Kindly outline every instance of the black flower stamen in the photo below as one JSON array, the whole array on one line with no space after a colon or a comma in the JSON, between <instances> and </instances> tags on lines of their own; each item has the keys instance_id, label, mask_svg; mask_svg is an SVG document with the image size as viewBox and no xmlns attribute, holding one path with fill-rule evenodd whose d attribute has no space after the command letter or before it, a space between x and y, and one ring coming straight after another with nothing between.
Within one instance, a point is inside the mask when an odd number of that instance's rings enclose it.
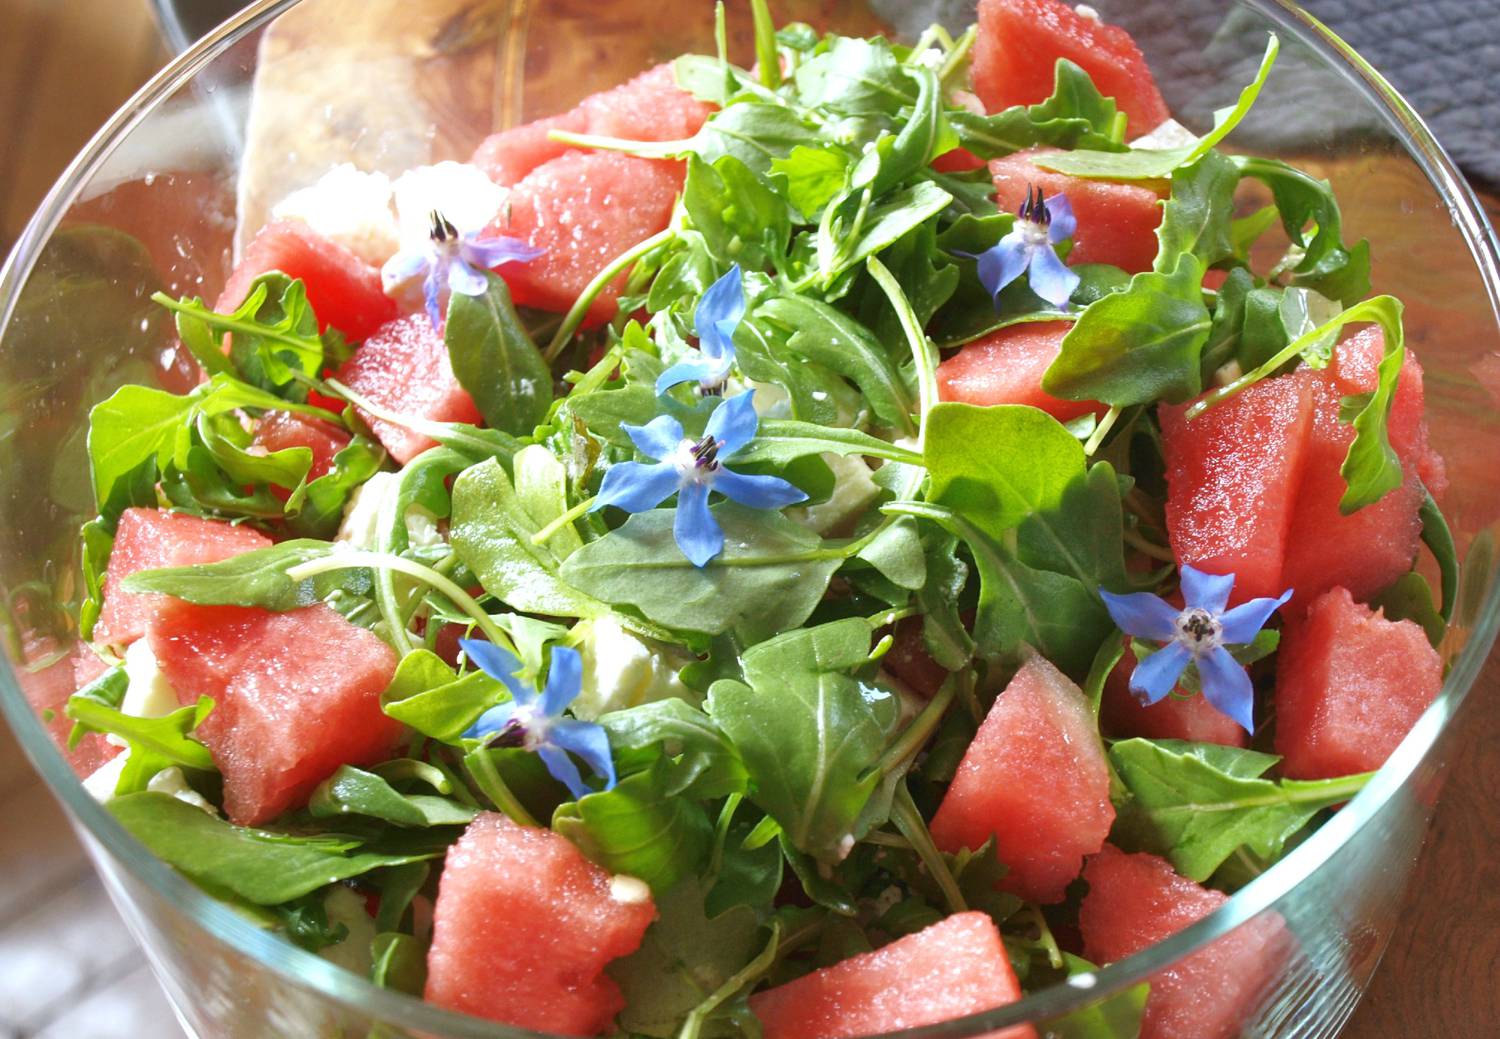
<instances>
[{"instance_id":1,"label":"black flower stamen","mask_svg":"<svg viewBox=\"0 0 1500 1039\"><path fill-rule=\"evenodd\" d=\"M456 228L442 213L435 209L430 211L430 238L434 242L439 244L459 238L459 233Z\"/></svg>"},{"instance_id":2,"label":"black flower stamen","mask_svg":"<svg viewBox=\"0 0 1500 1039\"><path fill-rule=\"evenodd\" d=\"M1219 635L1218 625L1214 619L1207 611L1200 609L1194 609L1185 612L1180 621L1181 630L1192 639L1195 643L1202 644L1215 638Z\"/></svg>"},{"instance_id":3,"label":"black flower stamen","mask_svg":"<svg viewBox=\"0 0 1500 1039\"><path fill-rule=\"evenodd\" d=\"M485 748L515 748L522 747L525 743L526 734L524 726L518 721L512 720L493 733L484 743Z\"/></svg>"},{"instance_id":4,"label":"black flower stamen","mask_svg":"<svg viewBox=\"0 0 1500 1039\"><path fill-rule=\"evenodd\" d=\"M697 468L713 471L718 468L717 455L723 443L710 435L707 435L694 444L690 452Z\"/></svg>"},{"instance_id":5,"label":"black flower stamen","mask_svg":"<svg viewBox=\"0 0 1500 1039\"><path fill-rule=\"evenodd\" d=\"M1051 222L1051 214L1045 202L1041 188L1028 185L1026 197L1018 210L1017 214L1019 219L1045 227L1049 226Z\"/></svg>"}]
</instances>

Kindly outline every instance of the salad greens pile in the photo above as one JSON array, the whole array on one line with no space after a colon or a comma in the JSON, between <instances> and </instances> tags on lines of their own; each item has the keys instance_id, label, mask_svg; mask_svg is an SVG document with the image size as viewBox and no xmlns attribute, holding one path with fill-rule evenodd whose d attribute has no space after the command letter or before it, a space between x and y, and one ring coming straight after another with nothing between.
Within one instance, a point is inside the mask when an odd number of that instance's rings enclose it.
<instances>
[{"instance_id":1,"label":"salad greens pile","mask_svg":"<svg viewBox=\"0 0 1500 1039\"><path fill-rule=\"evenodd\" d=\"M369 768L340 767L303 808L265 829L242 828L147 787L170 764L213 801L214 764L192 735L213 702L148 720L120 710L128 682L119 663L69 702L77 733L108 732L132 747L110 811L153 851L211 891L313 951L363 941L352 957L379 983L420 993L426 917L442 852L481 809L563 833L597 864L649 883L660 914L641 950L611 968L629 1001L620 1028L646 1036L730 1035L752 1027L745 994L973 907L993 915L1028 990L1092 966L1059 951L1050 927L1071 923L1077 901L1041 910L1000 892L994 845L955 855L938 852L926 826L988 706L1023 660L1037 652L1079 683L1097 712L1104 681L1126 647L1099 594L1171 589L1176 579L1162 519L1163 465L1154 405L1193 401L1196 412L1297 363L1323 366L1344 323L1377 321L1386 332L1378 391L1346 403L1357 434L1344 465L1347 511L1374 501L1402 480L1385 428L1403 350L1400 303L1369 294L1368 245L1346 242L1329 185L1283 162L1219 150L1261 91L1278 51L1273 36L1258 74L1207 134L1157 151L1126 146L1126 119L1075 64L1059 60L1050 98L985 116L961 103L972 33L956 40L934 27L913 47L773 25L756 3L757 67L737 68L721 54L678 59L678 83L718 108L690 140L647 143L558 133L575 146L686 161L686 182L670 226L608 265L562 321L518 310L496 274L481 295L453 294L443 332L454 372L485 418L483 427L393 414L327 376L352 347L319 327L300 282L268 273L233 315L163 297L207 380L187 395L128 385L93 409L88 451L99 516L84 528L84 636L93 628L117 518L137 505L255 524L278 542L221 563L135 574L125 589L282 611L321 601L387 640L401 656L383 708L410 729L403 756ZM1306 783L1266 778L1275 756L1252 750L1134 738L1112 743L1117 844L1166 856L1183 875L1232 890L1275 861L1321 812L1355 794L1365 776ZM1016 214L997 211L988 171L935 172L932 159L961 147L983 161L1042 145L1041 166L1076 176L1161 183L1165 201L1155 268L1140 274L1088 263L1066 308L1042 300L1021 278L992 294L974 260L1015 229ZM713 500L723 549L699 566L674 538L677 508L596 508L601 487L620 466L652 461L631 431L668 417L693 442L737 394L753 392L759 426L728 463L739 473L788 483L806 502L776 509ZM453 627L515 655L518 680L540 688L562 649L579 651L595 686L573 709L607 734L615 781L574 797L525 746L500 745L476 722L511 696L506 683L467 659L444 662L442 634ZM939 403L935 371L941 351L1015 323L1077 318L1043 384L1051 395L1108 406L1065 425L1030 407ZM698 357L704 295L734 269L744 309L727 330L734 367L709 393L692 380L657 391L663 371ZM310 450L251 451L253 420L275 410L323 419L355 434L327 474L309 480ZM947 678L919 695L883 666L898 629L914 631ZM606 642L659 662L672 678L643 693L608 688ZM395 471L355 408L438 443ZM346 510L380 472L378 518L366 543L332 541ZM601 329L579 331L595 294L624 275L619 316ZM380 897L374 937L337 896L349 884ZM407 520L416 512L441 522L442 538L414 539ZM1291 246L1267 264L1257 244L1278 225ZM1108 1015L1094 1015L1068 1035L1108 1035ZM1275 649L1274 630L1242 654L1249 664ZM1245 183L1271 199L1238 216Z\"/></svg>"}]
</instances>

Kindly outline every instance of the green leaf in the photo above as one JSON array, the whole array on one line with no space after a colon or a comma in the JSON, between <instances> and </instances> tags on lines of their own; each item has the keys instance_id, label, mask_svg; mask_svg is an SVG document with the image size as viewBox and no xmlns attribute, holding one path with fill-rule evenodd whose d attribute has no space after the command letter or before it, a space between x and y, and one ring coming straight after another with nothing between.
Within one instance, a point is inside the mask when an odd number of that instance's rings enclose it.
<instances>
[{"instance_id":1,"label":"green leaf","mask_svg":"<svg viewBox=\"0 0 1500 1039\"><path fill-rule=\"evenodd\" d=\"M67 700L64 715L76 723L75 729L112 735L124 740L129 747L129 755L115 789L116 795L130 794L145 790L151 778L167 767L179 766L202 771L215 771L216 767L209 749L189 736L212 710L215 701L208 697L201 697L196 705L183 707L162 717L147 718L123 713L100 696L91 694L99 686L97 682Z\"/></svg>"},{"instance_id":2,"label":"green leaf","mask_svg":"<svg viewBox=\"0 0 1500 1039\"><path fill-rule=\"evenodd\" d=\"M422 941L409 934L394 932L382 932L373 939L371 950L372 959L371 982L380 987L420 997L424 990L427 971L427 947Z\"/></svg>"},{"instance_id":3,"label":"green leaf","mask_svg":"<svg viewBox=\"0 0 1500 1039\"><path fill-rule=\"evenodd\" d=\"M1235 157L1244 176L1259 180L1270 188L1284 229L1295 250L1287 258L1292 261L1293 283L1316 289L1324 295L1351 306L1370 292L1368 243L1362 242L1351 248L1343 242L1341 212L1330 185L1280 160L1255 157ZM1308 238L1309 225L1314 231Z\"/></svg>"},{"instance_id":4,"label":"green leaf","mask_svg":"<svg viewBox=\"0 0 1500 1039\"><path fill-rule=\"evenodd\" d=\"M1042 508L1024 519L1017 530L1017 557L1027 565L1072 576L1090 588L1103 587L1122 592L1127 586L1123 549L1124 518L1119 479L1109 462L1097 462L1085 473L1076 473L1064 489L1060 501L1054 506Z\"/></svg>"},{"instance_id":5,"label":"green leaf","mask_svg":"<svg viewBox=\"0 0 1500 1039\"><path fill-rule=\"evenodd\" d=\"M139 505L153 506L157 503L154 489L156 469L166 466L173 455L178 429L182 429L192 408L192 400L143 386L126 385L92 408L89 415L88 447L91 479L97 508L111 522L127 507Z\"/></svg>"},{"instance_id":6,"label":"green leaf","mask_svg":"<svg viewBox=\"0 0 1500 1039\"><path fill-rule=\"evenodd\" d=\"M289 526L297 535L305 537L328 537L336 533L347 505L354 492L380 469L386 453L377 443L363 436L356 436L335 455L330 470L306 484L302 507L290 520Z\"/></svg>"},{"instance_id":7,"label":"green leaf","mask_svg":"<svg viewBox=\"0 0 1500 1039\"><path fill-rule=\"evenodd\" d=\"M689 157L688 171L683 191L682 204L695 230L702 236L711 256L725 266L737 261L749 270L759 270L771 265L782 266L790 242L791 218L787 201L768 186L762 178L733 156L724 156L711 166L694 154Z\"/></svg>"},{"instance_id":8,"label":"green leaf","mask_svg":"<svg viewBox=\"0 0 1500 1039\"><path fill-rule=\"evenodd\" d=\"M612 604L633 606L650 620L670 628L713 635L735 630L747 644L801 625L823 597L830 577L843 560L839 553L823 548L821 538L776 512L754 510L727 502L712 507L726 539L723 554L701 569L684 557L673 536L674 509L659 509L633 515L624 525L569 556L560 569L562 578L583 593Z\"/></svg>"},{"instance_id":9,"label":"green leaf","mask_svg":"<svg viewBox=\"0 0 1500 1039\"><path fill-rule=\"evenodd\" d=\"M787 158L796 146L823 147L824 143L816 131L808 127L792 109L780 104L741 101L727 106L710 118L686 148L670 153L676 156L695 151L706 163L715 164L724 156L732 156L756 173L769 173L775 160Z\"/></svg>"},{"instance_id":10,"label":"green leaf","mask_svg":"<svg viewBox=\"0 0 1500 1039\"><path fill-rule=\"evenodd\" d=\"M606 730L617 765L623 773L635 757L653 761L663 755L672 761L672 767L661 779L662 790L667 795L709 800L745 791L748 777L738 752L708 714L675 697L604 714L596 720Z\"/></svg>"},{"instance_id":11,"label":"green leaf","mask_svg":"<svg viewBox=\"0 0 1500 1039\"><path fill-rule=\"evenodd\" d=\"M552 400L552 373L517 314L506 283L493 273L486 272L487 289L482 295L472 296L456 292L451 296L444 333L444 341L455 377L474 400L487 426L516 435L529 434L546 416Z\"/></svg>"},{"instance_id":12,"label":"green leaf","mask_svg":"<svg viewBox=\"0 0 1500 1039\"><path fill-rule=\"evenodd\" d=\"M1070 400L1097 400L1118 407L1164 400L1175 403L1189 399L1201 390L1200 355L1211 329L1211 318L1202 300L1201 287L1204 269L1197 257L1181 253L1172 273L1146 272L1135 275L1124 291L1112 293L1089 305L1063 339L1059 355L1044 374L1043 387L1047 393Z\"/></svg>"},{"instance_id":13,"label":"green leaf","mask_svg":"<svg viewBox=\"0 0 1500 1039\"><path fill-rule=\"evenodd\" d=\"M928 419L923 457L931 479L928 499L951 509L976 527L996 539L1035 513L1058 508L1070 483L1085 472L1083 447L1056 419L1037 409L1022 405L977 406L959 403L940 403L933 408Z\"/></svg>"},{"instance_id":14,"label":"green leaf","mask_svg":"<svg viewBox=\"0 0 1500 1039\"><path fill-rule=\"evenodd\" d=\"M1167 740L1130 739L1115 743L1109 750L1110 759L1132 796L1121 809L1112 838L1167 857L1179 873L1197 882L1204 881L1241 846L1270 861L1279 856L1287 840L1321 810L1348 800L1360 790L1371 774L1308 782L1292 780L1273 781L1259 777L1278 759L1271 756L1224 746Z\"/></svg>"},{"instance_id":15,"label":"green leaf","mask_svg":"<svg viewBox=\"0 0 1500 1039\"><path fill-rule=\"evenodd\" d=\"M774 839L758 847L746 847L746 842L759 823L735 818L724 836L722 856L716 876L705 900L705 907L710 916L715 916L739 906L745 906L757 911L772 903L782 884L784 859Z\"/></svg>"},{"instance_id":16,"label":"green leaf","mask_svg":"<svg viewBox=\"0 0 1500 1039\"><path fill-rule=\"evenodd\" d=\"M905 519L901 519L883 529L856 557L868 563L899 588L909 591L918 591L927 584L927 564L923 546L915 523Z\"/></svg>"},{"instance_id":17,"label":"green leaf","mask_svg":"<svg viewBox=\"0 0 1500 1039\"><path fill-rule=\"evenodd\" d=\"M1240 170L1234 162L1217 152L1209 152L1192 165L1180 168L1173 173L1171 193L1164 205L1162 221L1157 229L1159 246L1154 268L1158 273L1168 273L1175 269L1181 254L1193 255L1206 267L1232 256L1231 221L1234 210L1234 193L1240 179Z\"/></svg>"},{"instance_id":18,"label":"green leaf","mask_svg":"<svg viewBox=\"0 0 1500 1039\"><path fill-rule=\"evenodd\" d=\"M1369 601L1371 607L1382 609L1389 620L1410 620L1422 627L1431 645L1435 648L1440 646L1446 632L1447 624L1434 602L1431 588L1424 576L1414 571L1404 575Z\"/></svg>"},{"instance_id":19,"label":"green leaf","mask_svg":"<svg viewBox=\"0 0 1500 1039\"><path fill-rule=\"evenodd\" d=\"M574 583L559 574L559 559L548 545L534 545L531 538L544 524L536 521L521 503L512 482L498 461L493 459L464 470L453 484L450 540L461 561L475 574L488 592L518 611L554 616L587 618L605 613L605 607Z\"/></svg>"},{"instance_id":20,"label":"green leaf","mask_svg":"<svg viewBox=\"0 0 1500 1039\"><path fill-rule=\"evenodd\" d=\"M1081 1010L1069 1014L1061 1020L1050 1022L1048 1027L1057 1039L1134 1039L1139 1035L1150 990L1150 983L1142 982ZM1063 960L1069 977L1092 973L1098 970L1095 965L1064 951Z\"/></svg>"},{"instance_id":21,"label":"green leaf","mask_svg":"<svg viewBox=\"0 0 1500 1039\"><path fill-rule=\"evenodd\" d=\"M712 841L713 828L701 804L691 798L670 794L663 789L664 770L659 767L623 778L610 791L596 792L559 807L552 817L552 828L572 841L588 858L613 873L634 876L649 885L655 895L669 891L685 877L696 874L707 855Z\"/></svg>"},{"instance_id":22,"label":"green leaf","mask_svg":"<svg viewBox=\"0 0 1500 1039\"><path fill-rule=\"evenodd\" d=\"M1123 116L1118 113L1114 99L1101 94L1085 71L1069 60L1060 57L1055 65L1053 93L1046 101L1028 106L1018 105L990 115L981 115L960 111L950 111L947 116L953 123L965 148L981 158L989 159L1041 145L1070 150L1081 148L1108 151L1122 149Z\"/></svg>"},{"instance_id":23,"label":"green leaf","mask_svg":"<svg viewBox=\"0 0 1500 1039\"><path fill-rule=\"evenodd\" d=\"M821 425L816 423L785 419L762 419L755 439L732 457L736 465L752 463L783 467L803 457L828 453L844 456L856 455L919 464L921 455L855 429Z\"/></svg>"},{"instance_id":24,"label":"green leaf","mask_svg":"<svg viewBox=\"0 0 1500 1039\"><path fill-rule=\"evenodd\" d=\"M794 147L785 159L774 160L771 165L772 175L784 179L786 194L791 204L804 218L813 219L836 196L843 190L852 162L848 154L838 149L800 146Z\"/></svg>"},{"instance_id":25,"label":"green leaf","mask_svg":"<svg viewBox=\"0 0 1500 1039\"><path fill-rule=\"evenodd\" d=\"M382 708L386 714L428 737L455 745L485 710L509 699L509 695L500 682L481 671L473 671L459 677L436 655L425 649L415 649L403 656L389 686L382 696Z\"/></svg>"},{"instance_id":26,"label":"green leaf","mask_svg":"<svg viewBox=\"0 0 1500 1039\"><path fill-rule=\"evenodd\" d=\"M707 709L740 752L752 781L752 800L780 824L784 837L800 850L825 862L837 862L847 856L855 824L882 776L872 768L884 747L900 710L895 695L861 681L848 673L868 662L872 632L865 620L853 618L784 634L752 648L744 653L745 683L722 679L711 687Z\"/></svg>"},{"instance_id":27,"label":"green leaf","mask_svg":"<svg viewBox=\"0 0 1500 1039\"><path fill-rule=\"evenodd\" d=\"M850 192L855 195L867 190L875 197L879 197L925 168L939 152L950 150L958 141L943 116L942 91L935 72L922 66L907 66L900 70L904 76L917 82L918 90L911 112L906 115L894 137L883 135L876 139L873 147L866 150L856 164L851 177Z\"/></svg>"},{"instance_id":28,"label":"green leaf","mask_svg":"<svg viewBox=\"0 0 1500 1039\"><path fill-rule=\"evenodd\" d=\"M1097 179L1125 180L1166 178L1179 168L1196 162L1222 141L1239 123L1249 111L1258 97L1269 75L1279 51L1279 38L1269 33L1266 50L1254 80L1242 90L1235 105L1215 112L1213 129L1189 146L1158 150L1134 149L1116 153L1085 150L1065 151L1040 155L1035 160L1038 165L1069 175Z\"/></svg>"},{"instance_id":29,"label":"green leaf","mask_svg":"<svg viewBox=\"0 0 1500 1039\"><path fill-rule=\"evenodd\" d=\"M1440 614L1445 623L1451 620L1456 603L1460 586L1460 572L1454 540L1446 520L1430 492L1424 486L1424 499L1419 510L1422 526L1422 539L1432 554L1439 568L1442 589ZM1475 572L1484 572L1476 567Z\"/></svg>"},{"instance_id":30,"label":"green leaf","mask_svg":"<svg viewBox=\"0 0 1500 1039\"><path fill-rule=\"evenodd\" d=\"M837 36L826 51L800 64L794 74L799 100L806 107L831 109L846 115L867 116L894 115L913 103L916 92L886 40Z\"/></svg>"},{"instance_id":31,"label":"green leaf","mask_svg":"<svg viewBox=\"0 0 1500 1039\"><path fill-rule=\"evenodd\" d=\"M435 839L387 849L364 846L359 840L335 834L300 836L276 831L235 826L165 793L143 792L115 798L106 805L117 821L152 853L213 892L226 892L257 905L270 906L290 901L326 885L363 874L377 868L436 858L457 832L444 833L441 844Z\"/></svg>"},{"instance_id":32,"label":"green leaf","mask_svg":"<svg viewBox=\"0 0 1500 1039\"><path fill-rule=\"evenodd\" d=\"M356 594L367 594L371 586L368 570L341 570L293 582L286 571L300 564L325 557L335 549L332 543L311 539L294 539L266 548L258 549L215 563L141 571L127 577L121 585L128 592L165 594L201 605L229 605L252 606L283 613L320 602L338 588Z\"/></svg>"},{"instance_id":33,"label":"green leaf","mask_svg":"<svg viewBox=\"0 0 1500 1039\"><path fill-rule=\"evenodd\" d=\"M349 765L341 765L335 773L316 787L310 798L308 808L314 818L324 819L350 815L370 817L401 827L421 827L468 824L477 813L476 809L439 796L400 793L380 776Z\"/></svg>"},{"instance_id":34,"label":"green leaf","mask_svg":"<svg viewBox=\"0 0 1500 1039\"><path fill-rule=\"evenodd\" d=\"M825 281L830 282L845 272L862 264L866 259L891 245L945 210L953 202L953 196L931 181L923 180L908 187L885 194L877 204L871 205L853 238L839 236L835 263L823 272Z\"/></svg>"}]
</instances>

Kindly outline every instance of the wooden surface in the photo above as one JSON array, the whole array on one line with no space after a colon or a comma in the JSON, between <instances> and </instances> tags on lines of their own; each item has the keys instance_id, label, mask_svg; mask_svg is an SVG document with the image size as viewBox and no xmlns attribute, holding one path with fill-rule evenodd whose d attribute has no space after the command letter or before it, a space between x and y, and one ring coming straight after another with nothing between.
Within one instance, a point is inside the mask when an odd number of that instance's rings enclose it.
<instances>
[{"instance_id":1,"label":"wooden surface","mask_svg":"<svg viewBox=\"0 0 1500 1039\"><path fill-rule=\"evenodd\" d=\"M164 1039L181 1034L123 928L114 917L61 815L42 786L21 761L10 734L0 730L0 871L6 878L0 905L0 1039ZM1500 825L1500 664L1492 659L1454 749L1452 772L1407 903L1405 919L1366 998L1344 1034L1345 1039L1401 1039L1418 1036L1463 1039L1500 1036L1500 858L1494 856ZM0 125L6 126L6 146L0 150L0 249L6 249L60 169L98 126L164 59L144 0L0 0Z\"/></svg>"}]
</instances>

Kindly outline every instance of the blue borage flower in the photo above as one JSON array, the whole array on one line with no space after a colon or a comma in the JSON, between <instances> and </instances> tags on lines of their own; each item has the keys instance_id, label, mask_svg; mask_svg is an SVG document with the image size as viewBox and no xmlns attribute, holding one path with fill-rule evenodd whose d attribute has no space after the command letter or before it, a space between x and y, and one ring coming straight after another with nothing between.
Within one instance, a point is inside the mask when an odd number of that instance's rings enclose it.
<instances>
[{"instance_id":1,"label":"blue borage flower","mask_svg":"<svg viewBox=\"0 0 1500 1039\"><path fill-rule=\"evenodd\" d=\"M978 275L983 285L997 301L1000 292L1024 273L1028 275L1029 286L1036 295L1059 309L1065 309L1081 278L1062 263L1056 253L1055 246L1073 236L1077 222L1066 196L1059 193L1043 200L1041 190L1028 188L1027 197L1019 209L1013 229L994 246L980 254L966 254L978 260Z\"/></svg>"},{"instance_id":2,"label":"blue borage flower","mask_svg":"<svg viewBox=\"0 0 1500 1039\"><path fill-rule=\"evenodd\" d=\"M424 273L424 289L426 310L434 330L440 329L443 318L443 306L450 291L470 296L483 295L488 283L483 272L510 262L527 262L541 256L544 250L534 248L517 239L506 237L483 237L477 232L461 232L436 209L430 213L430 231L427 243L418 248L403 249L385 263L382 269L382 283L387 293Z\"/></svg>"},{"instance_id":3,"label":"blue borage flower","mask_svg":"<svg viewBox=\"0 0 1500 1039\"><path fill-rule=\"evenodd\" d=\"M644 426L621 425L641 452L658 461L654 464L623 462L608 469L592 510L612 505L633 513L652 509L675 493L678 497L673 533L678 547L695 566L703 567L723 550L723 532L708 507L709 491L716 491L734 501L753 508L777 509L806 500L807 495L787 481L774 476L739 474L725 467L724 462L749 443L759 427L753 404L753 390L722 401L709 418L703 438L695 441L686 437L681 423L669 416L660 416Z\"/></svg>"},{"instance_id":4,"label":"blue borage flower","mask_svg":"<svg viewBox=\"0 0 1500 1039\"><path fill-rule=\"evenodd\" d=\"M1115 594L1100 590L1109 614L1120 629L1133 637L1164 643L1164 647L1139 663L1130 677L1130 689L1149 705L1163 699L1173 688L1190 662L1198 667L1203 694L1211 705L1253 734L1253 688L1247 671L1224 646L1250 644L1272 614L1294 594L1290 589L1278 598L1255 598L1226 611L1235 576L1207 574L1184 564L1179 570L1185 607L1181 609L1150 593Z\"/></svg>"},{"instance_id":5,"label":"blue borage flower","mask_svg":"<svg viewBox=\"0 0 1500 1039\"><path fill-rule=\"evenodd\" d=\"M580 654L572 648L553 646L545 689L540 692L516 678L523 665L514 655L486 641L466 639L459 641L467 656L485 673L505 684L513 699L486 710L465 734L466 738L485 740L489 746L522 747L537 754L551 774L568 788L575 800L593 791L584 782L570 754L582 760L604 783L604 790L612 789L617 781L606 731L599 725L562 715L581 691L582 665Z\"/></svg>"},{"instance_id":6,"label":"blue borage flower","mask_svg":"<svg viewBox=\"0 0 1500 1039\"><path fill-rule=\"evenodd\" d=\"M744 316L746 308L741 267L736 263L703 294L694 312L694 322L699 338L699 356L678 362L664 371L656 381L655 388L658 395L681 383L696 381L703 390L715 390L723 384L735 361L734 333Z\"/></svg>"}]
</instances>

